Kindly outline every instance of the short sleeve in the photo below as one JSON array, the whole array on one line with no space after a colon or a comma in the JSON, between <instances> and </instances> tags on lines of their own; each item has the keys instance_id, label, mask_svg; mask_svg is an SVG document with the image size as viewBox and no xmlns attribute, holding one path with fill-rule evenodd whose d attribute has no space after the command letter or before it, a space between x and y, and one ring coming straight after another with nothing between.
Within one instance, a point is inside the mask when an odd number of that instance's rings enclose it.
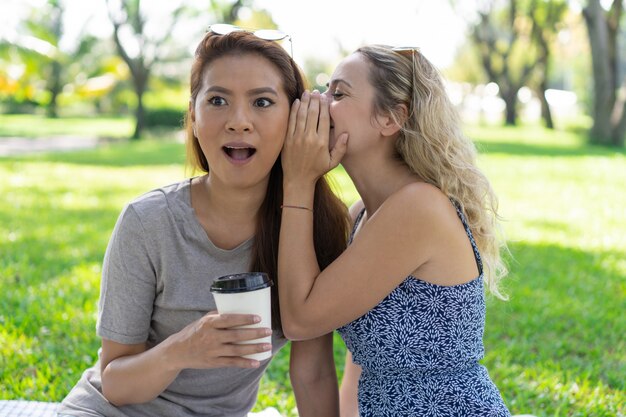
<instances>
[{"instance_id":1,"label":"short sleeve","mask_svg":"<svg viewBox=\"0 0 626 417\"><path fill-rule=\"evenodd\" d=\"M132 205L128 205L121 213L114 229L106 251L103 263L100 298L98 310L97 333L99 337L125 344L135 344L145 342L148 338L156 291L156 272L149 253L148 237L139 217Z\"/></svg>"}]
</instances>

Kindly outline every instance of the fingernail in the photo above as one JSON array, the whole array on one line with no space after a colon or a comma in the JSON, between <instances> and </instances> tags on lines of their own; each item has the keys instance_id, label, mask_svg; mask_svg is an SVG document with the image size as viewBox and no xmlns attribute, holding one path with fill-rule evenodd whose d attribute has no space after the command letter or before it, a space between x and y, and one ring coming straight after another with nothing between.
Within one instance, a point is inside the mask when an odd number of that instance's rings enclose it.
<instances>
[{"instance_id":1,"label":"fingernail","mask_svg":"<svg viewBox=\"0 0 626 417\"><path fill-rule=\"evenodd\" d=\"M309 92L307 91L306 90L303 94L302 98L305 99L303 98L308 98L309 96Z\"/></svg>"},{"instance_id":2,"label":"fingernail","mask_svg":"<svg viewBox=\"0 0 626 417\"><path fill-rule=\"evenodd\" d=\"M260 362L255 360L250 361L250 363L251 366L256 368L260 366Z\"/></svg>"},{"instance_id":3,"label":"fingernail","mask_svg":"<svg viewBox=\"0 0 626 417\"><path fill-rule=\"evenodd\" d=\"M253 318L253 322L255 323L259 323L261 321L261 317L260 316L256 316L256 314Z\"/></svg>"},{"instance_id":4,"label":"fingernail","mask_svg":"<svg viewBox=\"0 0 626 417\"><path fill-rule=\"evenodd\" d=\"M268 351L272 349L272 345L270 344L264 344L263 346L263 350L266 351Z\"/></svg>"},{"instance_id":5,"label":"fingernail","mask_svg":"<svg viewBox=\"0 0 626 417\"><path fill-rule=\"evenodd\" d=\"M265 329L265 335L268 336L272 334L272 330L270 329Z\"/></svg>"}]
</instances>

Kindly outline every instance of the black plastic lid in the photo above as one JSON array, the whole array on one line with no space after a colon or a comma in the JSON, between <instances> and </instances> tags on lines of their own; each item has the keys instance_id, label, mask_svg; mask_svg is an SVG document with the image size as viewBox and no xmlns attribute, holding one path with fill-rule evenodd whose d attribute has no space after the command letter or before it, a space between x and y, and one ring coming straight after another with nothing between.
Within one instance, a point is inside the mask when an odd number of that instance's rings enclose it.
<instances>
[{"instance_id":1,"label":"black plastic lid","mask_svg":"<svg viewBox=\"0 0 626 417\"><path fill-rule=\"evenodd\" d=\"M266 273L260 272L249 272L247 273L243 273L223 276L216 279L211 286L211 292L222 293L236 293L254 291L273 286L272 281Z\"/></svg>"}]
</instances>

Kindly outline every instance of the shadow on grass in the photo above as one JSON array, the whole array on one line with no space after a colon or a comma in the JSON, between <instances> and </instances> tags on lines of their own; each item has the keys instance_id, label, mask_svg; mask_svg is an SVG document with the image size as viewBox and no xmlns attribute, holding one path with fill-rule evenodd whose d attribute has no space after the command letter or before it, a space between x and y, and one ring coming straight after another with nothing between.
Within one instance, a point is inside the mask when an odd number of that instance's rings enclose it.
<instances>
[{"instance_id":1,"label":"shadow on grass","mask_svg":"<svg viewBox=\"0 0 626 417\"><path fill-rule=\"evenodd\" d=\"M559 157L609 156L608 157L619 155L626 156L626 150L624 149L601 146L579 145L581 146L556 146L553 144L536 144L520 143L501 141L481 141L479 140L475 142L480 153L495 154L506 154L520 156Z\"/></svg>"},{"instance_id":2,"label":"shadow on grass","mask_svg":"<svg viewBox=\"0 0 626 417\"><path fill-rule=\"evenodd\" d=\"M27 209L18 211L8 208L0 211L0 222L11 225L12 237L0 241L0 285L2 292L0 299L0 357L8 358L0 367L0 391L5 399L26 398L33 400L60 401L75 383L84 369L95 360L99 341L95 336L95 311L99 288L99 274L105 248L119 211L115 209L49 209L43 217L39 210Z\"/></svg>"},{"instance_id":3,"label":"shadow on grass","mask_svg":"<svg viewBox=\"0 0 626 417\"><path fill-rule=\"evenodd\" d=\"M626 373L626 363L622 360L626 345L623 336L626 332L626 318L624 314L623 286L626 282L626 272L620 262L626 255L623 251L586 252L577 249L541 244L512 243L509 247L515 259L511 266L512 274L505 282L505 290L511 296L508 302L490 300L485 337L489 367L497 375L514 374L509 370L534 368L561 375L561 382L578 383L585 382L595 387L603 385L622 393L626 388L626 381L622 378Z\"/></svg>"},{"instance_id":4,"label":"shadow on grass","mask_svg":"<svg viewBox=\"0 0 626 417\"><path fill-rule=\"evenodd\" d=\"M587 131L557 130L549 130L538 126L527 125L514 127L500 126L467 126L467 135L472 139L481 153L514 155L519 156L562 157L597 156L607 156L626 155L626 149L599 145L589 145L587 137Z\"/></svg>"}]
</instances>

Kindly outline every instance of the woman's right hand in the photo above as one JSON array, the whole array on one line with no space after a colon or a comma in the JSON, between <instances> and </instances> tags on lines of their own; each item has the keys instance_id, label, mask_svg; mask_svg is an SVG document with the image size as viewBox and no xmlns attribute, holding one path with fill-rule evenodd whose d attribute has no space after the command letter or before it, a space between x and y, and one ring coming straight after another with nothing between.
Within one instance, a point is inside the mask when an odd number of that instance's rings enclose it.
<instances>
[{"instance_id":1,"label":"woman's right hand","mask_svg":"<svg viewBox=\"0 0 626 417\"><path fill-rule=\"evenodd\" d=\"M240 329L236 327L258 323L254 315L230 314L221 315L216 312L210 312L149 350L146 343L126 345L103 339L101 356L102 390L108 401L117 406L147 402L153 399L166 389L183 369L192 368L201 369L225 367L255 368L261 365L258 361L241 357L241 356L271 350L271 344L264 343L240 345L236 343L264 337L272 333L268 328L254 328Z\"/></svg>"},{"instance_id":2,"label":"woman's right hand","mask_svg":"<svg viewBox=\"0 0 626 417\"><path fill-rule=\"evenodd\" d=\"M272 346L268 343L238 344L247 341L261 338L271 335L271 329L265 328L239 328L239 327L258 323L260 319L258 316L243 314L218 314L217 311L212 311L196 321L190 324L164 342L170 345L169 353L167 360L181 369L190 368L203 369L225 367L255 368L261 365L259 361L242 357L242 356L271 350Z\"/></svg>"},{"instance_id":3,"label":"woman's right hand","mask_svg":"<svg viewBox=\"0 0 626 417\"><path fill-rule=\"evenodd\" d=\"M286 182L294 181L298 183L315 184L316 180L338 165L346 151L348 137L347 132L341 135L333 147L329 150L330 134L330 119L328 98L317 91L304 93L301 100L296 100L293 104L291 109L288 130L283 147L281 159L284 176Z\"/></svg>"}]
</instances>

